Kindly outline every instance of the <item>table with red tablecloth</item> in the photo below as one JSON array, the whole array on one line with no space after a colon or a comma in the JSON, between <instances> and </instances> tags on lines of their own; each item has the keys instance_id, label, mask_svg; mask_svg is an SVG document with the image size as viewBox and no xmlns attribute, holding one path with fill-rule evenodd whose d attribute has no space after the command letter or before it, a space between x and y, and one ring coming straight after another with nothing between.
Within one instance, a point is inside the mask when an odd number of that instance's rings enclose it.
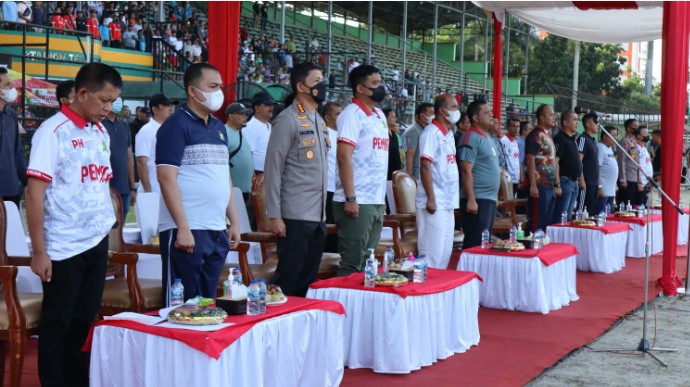
<instances>
[{"instance_id":1,"label":"table with red tablecloth","mask_svg":"<svg viewBox=\"0 0 690 387\"><path fill-rule=\"evenodd\" d=\"M610 214L607 218L607 222L628 224L632 229L628 234L628 239L626 245L626 256L632 258L645 258L645 248L647 229L647 216L641 217L620 217ZM651 217L651 228L652 238L650 239L651 247L650 253L654 254L663 250L663 240L662 217L660 214L653 214Z\"/></svg>"},{"instance_id":2,"label":"table with red tablecloth","mask_svg":"<svg viewBox=\"0 0 690 387\"><path fill-rule=\"evenodd\" d=\"M224 321L233 325L209 332L165 327L124 320L104 320L94 325L85 345L85 350L91 350L90 386L262 386L299 385L338 386L344 373L342 340L345 315L343 307L337 302L290 297L285 304L267 308L267 314L255 316L242 315L229 317Z\"/></svg>"},{"instance_id":3,"label":"table with red tablecloth","mask_svg":"<svg viewBox=\"0 0 690 387\"><path fill-rule=\"evenodd\" d=\"M551 243L540 249L530 249L514 252L497 251L475 247L463 250L457 268L458 270L476 272L484 279L479 285L479 299L482 306L492 308L544 313L561 308L579 299L576 289L576 261L577 249L573 244Z\"/></svg>"},{"instance_id":4,"label":"table with red tablecloth","mask_svg":"<svg viewBox=\"0 0 690 387\"><path fill-rule=\"evenodd\" d=\"M478 284L481 280L476 273L428 269L428 281L424 283L411 283L395 288L386 287L364 288L363 283L363 273L357 273L344 277L338 277L316 282L311 285L306 297L337 301L343 305L347 313L343 333L343 339L345 365L351 368L369 368L378 373L408 373L457 353L462 353L479 342L478 315Z\"/></svg>"},{"instance_id":5,"label":"table with red tablecloth","mask_svg":"<svg viewBox=\"0 0 690 387\"><path fill-rule=\"evenodd\" d=\"M689 231L690 223L690 209L686 207L682 209L684 211L683 215L678 214L678 244L680 245L688 243ZM651 210L652 214L662 214L661 208L653 208Z\"/></svg>"},{"instance_id":6,"label":"table with red tablecloth","mask_svg":"<svg viewBox=\"0 0 690 387\"><path fill-rule=\"evenodd\" d=\"M621 270L625 265L625 255L628 235L631 227L626 224L609 222L603 226L595 226L589 227L570 224L565 225L555 224L548 226L547 232L552 242L561 243L570 243L576 246L579 253L577 257L577 270L606 273L610 273Z\"/></svg>"}]
</instances>

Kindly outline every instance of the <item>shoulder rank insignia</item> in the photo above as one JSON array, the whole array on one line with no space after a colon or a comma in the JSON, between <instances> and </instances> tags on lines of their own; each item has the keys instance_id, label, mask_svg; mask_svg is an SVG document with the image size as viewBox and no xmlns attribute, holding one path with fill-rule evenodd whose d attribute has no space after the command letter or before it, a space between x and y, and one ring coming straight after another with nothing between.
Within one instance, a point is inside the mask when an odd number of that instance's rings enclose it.
<instances>
[{"instance_id":1,"label":"shoulder rank insignia","mask_svg":"<svg viewBox=\"0 0 690 387\"><path fill-rule=\"evenodd\" d=\"M305 113L305 109L303 107L299 102L296 106L297 109L299 113Z\"/></svg>"},{"instance_id":2,"label":"shoulder rank insignia","mask_svg":"<svg viewBox=\"0 0 690 387\"><path fill-rule=\"evenodd\" d=\"M304 128L308 128L311 127L311 124L306 122L301 124L300 123L300 127Z\"/></svg>"},{"instance_id":3,"label":"shoulder rank insignia","mask_svg":"<svg viewBox=\"0 0 690 387\"><path fill-rule=\"evenodd\" d=\"M306 115L300 115L295 117L299 120L305 120L309 117Z\"/></svg>"}]
</instances>

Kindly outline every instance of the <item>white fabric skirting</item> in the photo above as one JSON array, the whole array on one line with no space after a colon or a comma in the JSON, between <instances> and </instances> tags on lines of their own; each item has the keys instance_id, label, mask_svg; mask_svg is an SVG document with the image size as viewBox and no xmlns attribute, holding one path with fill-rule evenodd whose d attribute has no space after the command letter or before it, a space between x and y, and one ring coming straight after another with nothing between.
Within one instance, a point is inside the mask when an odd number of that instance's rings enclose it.
<instances>
[{"instance_id":1,"label":"white fabric skirting","mask_svg":"<svg viewBox=\"0 0 690 387\"><path fill-rule=\"evenodd\" d=\"M549 227L547 232L552 242L563 243L570 243L575 245L580 253L577 256L577 269L583 271L599 272L608 274L621 270L625 265L625 256L628 231L624 232L605 234L599 230L571 227Z\"/></svg>"},{"instance_id":2,"label":"white fabric skirting","mask_svg":"<svg viewBox=\"0 0 690 387\"><path fill-rule=\"evenodd\" d=\"M684 214L683 216L679 215L678 220L678 235L677 244L682 245L688 243L690 214ZM662 211L659 209L651 209L652 214L662 214Z\"/></svg>"},{"instance_id":3,"label":"white fabric skirting","mask_svg":"<svg viewBox=\"0 0 690 387\"><path fill-rule=\"evenodd\" d=\"M479 284L479 299L482 306L490 308L536 312L545 314L552 310L557 310L571 302L579 299L576 290L576 257L572 256L554 263L546 267L539 258L518 258L502 256L461 253L458 270L476 272L485 280Z\"/></svg>"},{"instance_id":4,"label":"white fabric skirting","mask_svg":"<svg viewBox=\"0 0 690 387\"><path fill-rule=\"evenodd\" d=\"M479 343L480 337L478 323L479 282L476 278L461 286L441 293L403 298L395 294L337 288L310 289L306 297L338 301L344 306L347 313L343 335L345 365L351 368L369 368L378 373L407 373L432 364L438 360L447 358L455 353L462 353Z\"/></svg>"},{"instance_id":5,"label":"white fabric skirting","mask_svg":"<svg viewBox=\"0 0 690 387\"><path fill-rule=\"evenodd\" d=\"M609 220L609 222L628 224L632 229L628 234L628 238L626 246L626 256L632 258L645 258L646 230L646 226L623 222ZM662 221L657 221L655 222L651 222L652 229L651 248L651 254L655 254L663 250L663 236Z\"/></svg>"},{"instance_id":6,"label":"white fabric skirting","mask_svg":"<svg viewBox=\"0 0 690 387\"><path fill-rule=\"evenodd\" d=\"M90 367L90 386L130 387L147 386L159 387L224 386L311 386L318 387L339 385L343 376L343 331L344 315L320 310L308 310L277 317L258 323L222 352L221 357L217 360L176 340L118 327L102 326L95 328Z\"/></svg>"}]
</instances>

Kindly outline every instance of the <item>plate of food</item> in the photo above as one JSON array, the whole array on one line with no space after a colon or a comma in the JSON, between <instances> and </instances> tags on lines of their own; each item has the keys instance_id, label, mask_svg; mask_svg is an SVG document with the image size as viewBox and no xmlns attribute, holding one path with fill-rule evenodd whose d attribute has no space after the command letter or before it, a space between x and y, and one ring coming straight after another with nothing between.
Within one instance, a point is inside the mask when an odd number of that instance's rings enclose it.
<instances>
[{"instance_id":1,"label":"plate of food","mask_svg":"<svg viewBox=\"0 0 690 387\"><path fill-rule=\"evenodd\" d=\"M278 306L286 303L288 299L284 294L279 286L274 284L270 284L267 288L266 299L266 306Z\"/></svg>"},{"instance_id":2,"label":"plate of food","mask_svg":"<svg viewBox=\"0 0 690 387\"><path fill-rule=\"evenodd\" d=\"M408 283L408 279L404 276L400 274L392 273L384 273L376 275L375 280L375 286L391 287L395 287L402 286Z\"/></svg>"},{"instance_id":3,"label":"plate of food","mask_svg":"<svg viewBox=\"0 0 690 387\"><path fill-rule=\"evenodd\" d=\"M615 213L615 216L624 218L629 217L636 217L636 214L632 212L620 212L620 211Z\"/></svg>"},{"instance_id":4,"label":"plate of food","mask_svg":"<svg viewBox=\"0 0 690 387\"><path fill-rule=\"evenodd\" d=\"M490 250L497 251L509 252L518 251L524 250L525 248L524 244L517 242L511 242L508 240L497 240L492 243Z\"/></svg>"},{"instance_id":5,"label":"plate of food","mask_svg":"<svg viewBox=\"0 0 690 387\"><path fill-rule=\"evenodd\" d=\"M588 219L584 219L580 220L574 220L571 222L573 225L585 227L594 227L596 226L596 222L593 221Z\"/></svg>"},{"instance_id":6,"label":"plate of food","mask_svg":"<svg viewBox=\"0 0 690 387\"><path fill-rule=\"evenodd\" d=\"M167 313L167 320L174 323L188 325L210 325L223 323L225 319L228 315L223 309L214 307L202 306L190 304L184 304L174 308Z\"/></svg>"}]
</instances>

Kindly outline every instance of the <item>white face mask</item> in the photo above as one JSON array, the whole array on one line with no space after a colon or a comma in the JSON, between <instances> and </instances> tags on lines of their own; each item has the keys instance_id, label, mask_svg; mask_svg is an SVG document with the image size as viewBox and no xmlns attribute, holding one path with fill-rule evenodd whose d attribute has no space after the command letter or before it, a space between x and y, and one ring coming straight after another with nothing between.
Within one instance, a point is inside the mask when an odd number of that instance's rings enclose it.
<instances>
[{"instance_id":1,"label":"white face mask","mask_svg":"<svg viewBox=\"0 0 690 387\"><path fill-rule=\"evenodd\" d=\"M433 115L427 117L427 122L425 123L430 124L431 124L433 120L436 117Z\"/></svg>"},{"instance_id":2,"label":"white face mask","mask_svg":"<svg viewBox=\"0 0 690 387\"><path fill-rule=\"evenodd\" d=\"M461 114L459 110L451 110L453 111L449 111L449 116L444 117L452 124L456 124L459 121Z\"/></svg>"},{"instance_id":3,"label":"white face mask","mask_svg":"<svg viewBox=\"0 0 690 387\"><path fill-rule=\"evenodd\" d=\"M18 94L17 89L13 87L10 89L0 89L2 92L2 94L0 94L0 98L1 98L7 102L10 103L14 102L17 98Z\"/></svg>"},{"instance_id":4,"label":"white face mask","mask_svg":"<svg viewBox=\"0 0 690 387\"><path fill-rule=\"evenodd\" d=\"M218 90L214 92L205 92L195 87L195 89L199 90L204 96L206 100L205 102L202 102L197 99L198 102L212 112L219 110L223 104L224 100L224 95L222 90Z\"/></svg>"}]
</instances>

